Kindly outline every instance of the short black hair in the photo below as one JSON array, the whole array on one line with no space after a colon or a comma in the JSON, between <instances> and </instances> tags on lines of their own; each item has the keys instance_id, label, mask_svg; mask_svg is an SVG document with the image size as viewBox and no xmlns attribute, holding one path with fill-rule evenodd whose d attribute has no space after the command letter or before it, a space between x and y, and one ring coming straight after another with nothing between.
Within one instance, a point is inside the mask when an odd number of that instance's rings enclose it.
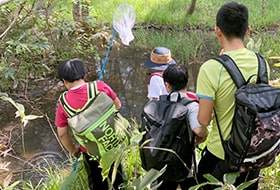
<instances>
[{"instance_id":1,"label":"short black hair","mask_svg":"<svg viewBox=\"0 0 280 190\"><path fill-rule=\"evenodd\" d=\"M84 79L86 74L86 69L83 62L81 60L77 59L69 59L71 60L66 60L61 62L58 67L58 76L60 80L64 80L63 79L69 82L73 82L80 79Z\"/></svg>"},{"instance_id":2,"label":"short black hair","mask_svg":"<svg viewBox=\"0 0 280 190\"><path fill-rule=\"evenodd\" d=\"M233 38L237 37L243 40L245 36L248 26L248 11L247 7L239 3L233 1L231 2L225 3L219 10L217 13L216 18L216 26L219 27L228 40L230 40Z\"/></svg>"},{"instance_id":3,"label":"short black hair","mask_svg":"<svg viewBox=\"0 0 280 190\"><path fill-rule=\"evenodd\" d=\"M163 74L163 78L164 82L168 82L170 86L172 91L178 91L184 89L186 89L188 82L188 72L187 68L183 65L179 64L171 64L173 65L169 65L166 70L164 70Z\"/></svg>"}]
</instances>

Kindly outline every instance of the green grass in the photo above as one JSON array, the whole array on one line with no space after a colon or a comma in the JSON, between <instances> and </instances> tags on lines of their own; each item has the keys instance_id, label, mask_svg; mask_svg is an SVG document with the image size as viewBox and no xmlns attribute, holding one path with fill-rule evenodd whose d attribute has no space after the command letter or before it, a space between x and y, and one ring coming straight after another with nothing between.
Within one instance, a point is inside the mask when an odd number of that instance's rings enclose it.
<instances>
[{"instance_id":1,"label":"green grass","mask_svg":"<svg viewBox=\"0 0 280 190\"><path fill-rule=\"evenodd\" d=\"M112 20L115 10L120 4L125 2L129 3L134 7L136 14L136 25L147 24L151 24L162 25L180 28L188 27L191 28L198 28L196 27L205 28L213 28L215 24L215 19L216 13L220 6L226 2L232 1L230 0L207 0L197 1L194 13L191 15L185 15L190 5L191 0L145 0L147 1L139 0L96 0L94 1L89 1L90 9L89 8L91 20L99 24L107 24L112 27ZM265 9L262 8L262 1L243 0L239 0L239 2L247 6L249 10L249 22L253 29L260 29L272 24L279 23L280 15L279 7L275 6L279 3L278 0L273 0L265 1ZM53 9L63 14L58 16L62 16L67 19L72 19L72 6L64 0L60 3Z\"/></svg>"},{"instance_id":2,"label":"green grass","mask_svg":"<svg viewBox=\"0 0 280 190\"><path fill-rule=\"evenodd\" d=\"M45 178L46 178L45 182L42 182L35 184L31 181L22 181L21 185L23 189L30 190L87 190L88 188L87 175L83 164L82 157L81 157L78 162L77 167L75 171L73 170L73 166L67 166L60 168L51 166L48 168L44 168ZM73 164L74 164L72 158L68 160Z\"/></svg>"},{"instance_id":3,"label":"green grass","mask_svg":"<svg viewBox=\"0 0 280 190\"><path fill-rule=\"evenodd\" d=\"M267 190L279 190L280 188L280 155L279 155L276 160L274 164L271 166L262 170L261 172L260 179L260 189Z\"/></svg>"},{"instance_id":4,"label":"green grass","mask_svg":"<svg viewBox=\"0 0 280 190\"><path fill-rule=\"evenodd\" d=\"M219 51L219 47L218 43L215 39L214 31L207 31L199 30L195 32L189 31L174 31L164 30L160 31L156 30L149 30L141 29L134 32L135 37L135 41L131 42L136 46L138 46L144 49L152 49L153 47L162 46L166 47L172 50L172 55L178 63L183 63L185 64L198 58L198 55L205 54L212 55L216 55ZM209 49L210 46L215 48Z\"/></svg>"},{"instance_id":5,"label":"green grass","mask_svg":"<svg viewBox=\"0 0 280 190\"><path fill-rule=\"evenodd\" d=\"M72 167L61 170L62 169L55 169L51 171L47 172L49 176L49 182L35 186L28 182L22 182L24 189L29 190L87 190L87 179L85 171L83 167L83 164L80 159L78 166L77 172L72 172ZM280 154L274 164L268 168L262 169L260 175L259 190L278 190L280 187ZM143 176L146 172L140 168L141 164L140 160L139 151L137 148L126 153L126 155L123 161L123 166L125 173L126 178L127 176L128 185L130 184L140 176ZM205 143L200 146L201 149L205 146ZM198 155L202 152L198 151ZM200 154L197 158L199 159Z\"/></svg>"},{"instance_id":6,"label":"green grass","mask_svg":"<svg viewBox=\"0 0 280 190\"><path fill-rule=\"evenodd\" d=\"M195 27L206 27L213 28L215 24L215 19L216 13L218 9L223 3L229 1L219 0L203 0L197 1L195 10L192 15L186 15L186 12L190 4L191 0L149 0L145 1L135 0L95 0L90 11L92 16L99 22L105 22L112 23L114 12L118 5L124 2L127 2L133 5L137 15L136 24L141 24L145 23L147 24L166 25L182 27L184 26ZM244 4L248 7L249 11L249 17L250 25L254 28L261 28L274 23L278 22L280 17L280 11L278 10L280 3L278 0L273 0L265 1L265 6L266 4L264 15L262 15L262 6L261 1L243 0L238 1Z\"/></svg>"}]
</instances>

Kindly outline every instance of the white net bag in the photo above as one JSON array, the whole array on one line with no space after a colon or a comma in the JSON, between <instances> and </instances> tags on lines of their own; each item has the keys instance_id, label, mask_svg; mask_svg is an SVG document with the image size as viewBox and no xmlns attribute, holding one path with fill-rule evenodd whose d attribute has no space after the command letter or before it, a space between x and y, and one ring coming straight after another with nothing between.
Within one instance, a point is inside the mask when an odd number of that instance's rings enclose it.
<instances>
[{"instance_id":1,"label":"white net bag","mask_svg":"<svg viewBox=\"0 0 280 190\"><path fill-rule=\"evenodd\" d=\"M122 3L122 4L118 6L114 13L113 20L113 27L119 34L119 36L121 40L124 45L129 45L129 44L134 38L133 34L132 33L132 29L135 23L136 18L136 14L134 9L132 5L128 3Z\"/></svg>"}]
</instances>

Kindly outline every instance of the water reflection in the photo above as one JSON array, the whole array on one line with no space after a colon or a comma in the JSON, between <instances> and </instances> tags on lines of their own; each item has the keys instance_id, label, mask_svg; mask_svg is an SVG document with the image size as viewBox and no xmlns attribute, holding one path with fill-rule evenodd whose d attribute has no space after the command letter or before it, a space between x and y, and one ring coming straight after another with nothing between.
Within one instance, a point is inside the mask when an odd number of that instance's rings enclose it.
<instances>
[{"instance_id":1,"label":"water reflection","mask_svg":"<svg viewBox=\"0 0 280 190\"><path fill-rule=\"evenodd\" d=\"M103 80L111 86L115 91L121 100L122 102L122 106L121 111L125 117L129 118L133 118L139 120L142 109L144 105L147 101L147 77L148 69L143 67L144 60L146 59L146 53L141 50L129 47L125 47L125 49L121 51L112 51L110 55L107 63Z\"/></svg>"},{"instance_id":2,"label":"water reflection","mask_svg":"<svg viewBox=\"0 0 280 190\"><path fill-rule=\"evenodd\" d=\"M138 49L132 46L133 47L125 47L120 51L116 50L111 52L109 56L109 60L107 61L106 70L103 80L111 86L115 91L118 95L122 102L122 106L121 113L128 118L135 118L138 122L140 119L140 117L143 107L148 100L147 97L147 89L148 73L152 71L142 66L147 58L150 51L145 51L142 49ZM199 64L193 64L188 66L189 72L189 85L188 90L194 91L195 82L194 78L196 77L199 67Z\"/></svg>"}]
</instances>

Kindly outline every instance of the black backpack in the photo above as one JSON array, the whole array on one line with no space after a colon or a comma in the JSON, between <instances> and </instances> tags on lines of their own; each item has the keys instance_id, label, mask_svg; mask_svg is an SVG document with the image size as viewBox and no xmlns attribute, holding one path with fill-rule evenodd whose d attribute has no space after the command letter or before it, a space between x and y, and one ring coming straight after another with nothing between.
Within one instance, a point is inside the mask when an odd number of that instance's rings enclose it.
<instances>
[{"instance_id":1,"label":"black backpack","mask_svg":"<svg viewBox=\"0 0 280 190\"><path fill-rule=\"evenodd\" d=\"M192 131L189 126L188 121L186 116L188 112L186 106L190 103L198 101L185 97L181 98L179 92L177 101L170 101L170 95L166 95L160 96L160 100L156 101L149 101L144 107L144 109L141 115L141 126L140 131L145 133L140 144L145 144L140 150L140 156L142 163L142 167L147 171L153 168L158 170L162 169L166 164L167 166L165 173L160 177L172 181L179 182L186 179L192 166L194 155L194 136Z\"/></svg>"},{"instance_id":2,"label":"black backpack","mask_svg":"<svg viewBox=\"0 0 280 190\"><path fill-rule=\"evenodd\" d=\"M240 71L232 59L226 55L215 57L215 60L219 61L227 70L237 87L237 90L235 94L235 103L236 103L232 126L231 134L229 139L225 141L222 137L216 111L215 114L220 136L225 152L225 159L230 169L238 171L246 171L264 168L270 166L274 163L276 157L280 152L280 88L274 87L268 84L268 80L266 63L263 57L256 53L258 60L258 71L256 84L249 83L252 77L257 75L251 75L246 82Z\"/></svg>"}]
</instances>

